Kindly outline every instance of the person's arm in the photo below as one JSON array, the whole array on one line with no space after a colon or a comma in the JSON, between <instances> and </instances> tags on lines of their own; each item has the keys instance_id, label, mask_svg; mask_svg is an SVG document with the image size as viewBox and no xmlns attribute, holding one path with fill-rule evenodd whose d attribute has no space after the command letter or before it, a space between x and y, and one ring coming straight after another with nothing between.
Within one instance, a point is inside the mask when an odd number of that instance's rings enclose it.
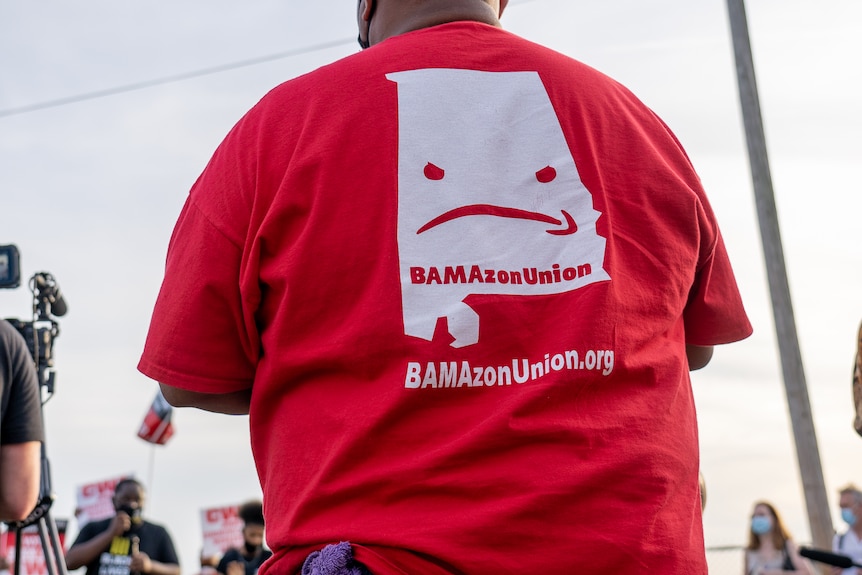
<instances>
[{"instance_id":1,"label":"person's arm","mask_svg":"<svg viewBox=\"0 0 862 575\"><path fill-rule=\"evenodd\" d=\"M241 556L238 550L234 548L229 548L224 554L218 563L216 567L216 571L222 575L227 575L229 565L237 561L237 559Z\"/></svg>"},{"instance_id":2,"label":"person's arm","mask_svg":"<svg viewBox=\"0 0 862 575\"><path fill-rule=\"evenodd\" d=\"M6 367L0 375L4 379L0 387L9 386L3 394L7 395L0 433L4 442L0 447L0 521L21 521L35 508L39 494L41 474L41 442L44 438L41 410L41 401L38 375L24 339L8 322L0 319L0 352L4 357L0 363Z\"/></svg>"},{"instance_id":3,"label":"person's arm","mask_svg":"<svg viewBox=\"0 0 862 575\"><path fill-rule=\"evenodd\" d=\"M66 553L65 557L67 569L71 571L89 564L95 560L102 552L108 549L114 537L122 535L131 528L131 520L125 512L118 512L104 531L87 540L75 542Z\"/></svg>"},{"instance_id":4,"label":"person's arm","mask_svg":"<svg viewBox=\"0 0 862 575\"><path fill-rule=\"evenodd\" d=\"M152 525L153 531L148 536L150 543L148 549L152 555L140 550L138 537L132 537L132 551L130 567L130 572L146 575L180 575L180 566L173 542L168 532L163 528Z\"/></svg>"},{"instance_id":5,"label":"person's arm","mask_svg":"<svg viewBox=\"0 0 862 575\"><path fill-rule=\"evenodd\" d=\"M195 200L198 195L209 198L209 191L196 194L193 190L177 223L168 252L164 279L153 314L144 350L138 365L140 371L160 384L164 398L175 407L191 407L226 414L247 414L259 353L259 338L250 310L244 309L244 300L258 296L243 294L239 283L242 253L236 231L225 229L226 224L217 227ZM219 188L224 184L220 176L211 181L202 175L202 179Z\"/></svg>"},{"instance_id":6,"label":"person's arm","mask_svg":"<svg viewBox=\"0 0 862 575\"><path fill-rule=\"evenodd\" d=\"M159 383L162 393L168 403L175 407L193 407L207 411L235 415L245 415L249 413L251 394L251 388L235 392L222 394L213 394L194 392L170 386L166 384Z\"/></svg>"},{"instance_id":7,"label":"person's arm","mask_svg":"<svg viewBox=\"0 0 862 575\"><path fill-rule=\"evenodd\" d=\"M202 549L200 556L200 567L209 567L216 568L220 561L221 555L217 554L213 555L205 555Z\"/></svg>"},{"instance_id":8,"label":"person's arm","mask_svg":"<svg viewBox=\"0 0 862 575\"><path fill-rule=\"evenodd\" d=\"M246 563L238 561L233 561L227 565L226 575L246 575Z\"/></svg>"},{"instance_id":9,"label":"person's arm","mask_svg":"<svg viewBox=\"0 0 862 575\"><path fill-rule=\"evenodd\" d=\"M795 571L788 571L791 573L795 573L803 575L814 575L813 569L807 559L802 557L799 553L798 547L793 540L787 540L786 544L788 553L795 568Z\"/></svg>"},{"instance_id":10,"label":"person's arm","mask_svg":"<svg viewBox=\"0 0 862 575\"><path fill-rule=\"evenodd\" d=\"M713 346L698 346L687 344L686 347L686 353L689 365L689 370L692 371L700 369L706 366L710 361L712 359L714 348Z\"/></svg>"},{"instance_id":11,"label":"person's arm","mask_svg":"<svg viewBox=\"0 0 862 575\"><path fill-rule=\"evenodd\" d=\"M40 452L41 444L38 440L23 443L0 445L0 521L22 521L35 507L39 494L41 472L40 467Z\"/></svg>"}]
</instances>

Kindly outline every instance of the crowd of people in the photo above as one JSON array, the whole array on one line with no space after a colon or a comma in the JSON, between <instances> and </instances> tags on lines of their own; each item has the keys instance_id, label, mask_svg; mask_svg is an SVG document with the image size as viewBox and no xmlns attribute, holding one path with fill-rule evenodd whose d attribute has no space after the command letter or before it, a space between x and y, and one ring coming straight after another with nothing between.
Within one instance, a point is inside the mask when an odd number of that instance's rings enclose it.
<instances>
[{"instance_id":1,"label":"crowd of people","mask_svg":"<svg viewBox=\"0 0 862 575\"><path fill-rule=\"evenodd\" d=\"M66 567L70 570L86 567L85 575L180 575L180 564L171 536L166 528L143 518L145 499L144 486L136 479L129 478L118 481L112 499L115 513L111 518L85 523L65 555ZM265 560L272 554L265 545L264 520L261 501L252 500L239 506L238 514L243 523L241 530L243 545L238 548L230 548L218 555L200 556L200 567L212 567L219 575L255 575Z\"/></svg>"},{"instance_id":2,"label":"crowd of people","mask_svg":"<svg viewBox=\"0 0 862 575\"><path fill-rule=\"evenodd\" d=\"M803 557L797 544L793 539L775 507L770 502L760 501L755 503L749 525L748 543L745 548L743 575L780 575L790 573L797 573L803 575L814 575L815 572L810 561ZM845 529L835 534L832 544L832 552L850 559L854 564L862 566L862 491L852 484L840 490L838 503L842 520L846 525ZM832 566L832 575L862 575L862 569L855 566L843 568Z\"/></svg>"}]
</instances>

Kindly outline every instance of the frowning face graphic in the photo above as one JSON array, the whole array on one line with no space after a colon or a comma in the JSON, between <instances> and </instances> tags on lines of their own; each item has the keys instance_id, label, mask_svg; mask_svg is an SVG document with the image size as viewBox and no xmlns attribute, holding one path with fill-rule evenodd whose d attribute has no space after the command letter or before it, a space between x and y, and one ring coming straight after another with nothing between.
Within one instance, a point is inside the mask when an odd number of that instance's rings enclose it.
<instances>
[{"instance_id":1,"label":"frowning face graphic","mask_svg":"<svg viewBox=\"0 0 862 575\"><path fill-rule=\"evenodd\" d=\"M558 119L537 73L526 72L496 73L464 70L430 69L389 74L388 79L397 83L399 130L399 179L398 240L405 334L431 340L438 318L445 317L456 348L478 343L480 317L463 301L470 294L505 294L526 296L568 292L588 284L609 279L602 267L606 240L596 234L595 223L600 214L593 209L592 197L581 181Z\"/></svg>"},{"instance_id":2,"label":"frowning face graphic","mask_svg":"<svg viewBox=\"0 0 862 575\"><path fill-rule=\"evenodd\" d=\"M556 226L566 225L562 228L547 229L547 233L555 235L568 235L577 232L577 226L572 216L565 209L561 210L563 221L548 215L516 208L511 208L486 204L475 204L452 209L422 226L417 232L419 234L438 225L457 218L473 215L482 215L520 219L532 220ZM550 183L556 178L556 171L552 166L548 166L536 172L536 177L539 182ZM429 162L424 169L426 178L433 180L442 180L445 176L445 171Z\"/></svg>"}]
</instances>

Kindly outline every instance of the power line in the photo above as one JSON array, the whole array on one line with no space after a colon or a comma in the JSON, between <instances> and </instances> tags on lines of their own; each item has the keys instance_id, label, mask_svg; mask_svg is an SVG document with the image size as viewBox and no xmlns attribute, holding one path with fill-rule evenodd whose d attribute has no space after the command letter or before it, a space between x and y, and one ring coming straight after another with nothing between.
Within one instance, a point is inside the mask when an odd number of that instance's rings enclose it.
<instances>
[{"instance_id":1,"label":"power line","mask_svg":"<svg viewBox=\"0 0 862 575\"><path fill-rule=\"evenodd\" d=\"M140 90L152 87L251 66L326 49L354 43L357 39L353 38L336 40L231 63L218 66L200 69L184 73L129 84L46 101L8 109L0 110L0 118L23 114L32 112L105 97L118 94ZM513 0L509 7L528 3L535 0Z\"/></svg>"},{"instance_id":2,"label":"power line","mask_svg":"<svg viewBox=\"0 0 862 575\"><path fill-rule=\"evenodd\" d=\"M251 66L344 45L355 42L355 38L331 41L259 57L173 75L85 93L4 110L0 110L0 118L46 109L138 90L199 77Z\"/></svg>"}]
</instances>

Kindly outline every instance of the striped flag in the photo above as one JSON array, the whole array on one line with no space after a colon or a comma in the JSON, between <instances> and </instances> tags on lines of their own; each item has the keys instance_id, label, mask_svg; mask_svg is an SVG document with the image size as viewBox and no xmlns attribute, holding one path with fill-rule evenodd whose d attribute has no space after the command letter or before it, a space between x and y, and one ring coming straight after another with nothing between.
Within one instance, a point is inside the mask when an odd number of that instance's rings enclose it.
<instances>
[{"instance_id":1,"label":"striped flag","mask_svg":"<svg viewBox=\"0 0 862 575\"><path fill-rule=\"evenodd\" d=\"M148 442L155 444L164 445L173 434L174 430L171 421L173 408L165 399L159 389L142 423L138 432L138 437Z\"/></svg>"}]
</instances>

